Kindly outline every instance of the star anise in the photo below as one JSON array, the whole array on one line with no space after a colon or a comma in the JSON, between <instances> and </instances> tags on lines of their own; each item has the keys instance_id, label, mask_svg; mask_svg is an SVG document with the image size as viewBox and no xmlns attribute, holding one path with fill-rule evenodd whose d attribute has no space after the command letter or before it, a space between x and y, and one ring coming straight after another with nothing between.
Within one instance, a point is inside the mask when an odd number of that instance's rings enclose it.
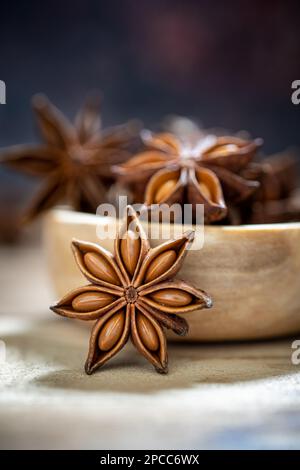
<instances>
[{"instance_id":1,"label":"star anise","mask_svg":"<svg viewBox=\"0 0 300 470\"><path fill-rule=\"evenodd\" d=\"M298 163L296 158L292 152L287 150L287 151L264 158L263 160L259 162L251 163L242 173L245 178L258 180L260 184L259 190L253 195L254 200L264 201L284 199L290 196L291 192L296 189L298 182Z\"/></svg>"},{"instance_id":2,"label":"star anise","mask_svg":"<svg viewBox=\"0 0 300 470\"><path fill-rule=\"evenodd\" d=\"M261 140L248 141L235 137L218 137L210 135L193 145L182 141L170 133L153 134L147 131L142 134L143 139L149 150L136 155L123 164L115 166L114 170L125 184L135 185L135 193L137 202L144 202L148 206L154 204L172 204L176 202L196 204L204 204L204 213L206 222L211 222L225 218L227 211L226 203L236 204L250 196L259 186L259 182L246 180L239 174L252 160L256 151L261 144ZM144 193L140 190L147 182L144 201L140 201L138 195Z\"/></svg>"},{"instance_id":3,"label":"star anise","mask_svg":"<svg viewBox=\"0 0 300 470\"><path fill-rule=\"evenodd\" d=\"M181 280L173 280L181 266L194 237L194 231L186 232L180 239L168 241L152 249L135 211L129 205L125 222L115 240L114 256L99 245L75 240L71 243L78 267L91 284L75 290L68 294L51 309L62 316L84 320L96 320L91 333L89 352L85 366L86 373L91 374L121 350L130 337L139 352L161 373L167 373L168 362L166 338L162 327L170 328L179 335L185 335L189 329L185 319L176 315L212 306L212 301L209 295Z\"/></svg>"},{"instance_id":4,"label":"star anise","mask_svg":"<svg viewBox=\"0 0 300 470\"><path fill-rule=\"evenodd\" d=\"M104 199L105 193L105 188L104 184L113 177L110 168L112 164L123 161L130 156L126 148L133 136L133 129L129 124L112 128L105 131L101 130L101 118L99 112L99 100L90 98L78 113L73 124L43 95L36 95L33 99L33 109L36 115L38 125L44 144L36 146L28 145L19 145L4 149L0 153L0 162L11 168L43 179L43 184L25 213L24 221L29 221L59 202L65 202L75 209L93 212Z\"/></svg>"},{"instance_id":5,"label":"star anise","mask_svg":"<svg viewBox=\"0 0 300 470\"><path fill-rule=\"evenodd\" d=\"M242 220L242 223L255 224L269 224L293 222L300 222L300 198L299 194L294 194L296 195L285 199L275 200L271 200L263 202L259 201L253 201L250 213L246 213L246 219L245 216Z\"/></svg>"},{"instance_id":6,"label":"star anise","mask_svg":"<svg viewBox=\"0 0 300 470\"><path fill-rule=\"evenodd\" d=\"M299 195L294 194L298 184L298 162L292 151L287 151L268 157L260 162L251 163L248 168L243 171L243 176L248 179L256 179L260 184L258 191L247 201L241 209L241 223L270 223L296 221L300 219L300 212Z\"/></svg>"}]
</instances>

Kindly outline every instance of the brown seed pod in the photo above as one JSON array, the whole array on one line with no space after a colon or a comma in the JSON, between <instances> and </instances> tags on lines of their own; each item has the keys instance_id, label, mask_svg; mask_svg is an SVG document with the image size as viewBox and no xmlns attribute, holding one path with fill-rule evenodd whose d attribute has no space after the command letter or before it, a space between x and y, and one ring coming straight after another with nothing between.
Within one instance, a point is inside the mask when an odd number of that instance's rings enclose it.
<instances>
[{"instance_id":1,"label":"brown seed pod","mask_svg":"<svg viewBox=\"0 0 300 470\"><path fill-rule=\"evenodd\" d=\"M159 347L159 341L158 336L154 328L151 323L147 318L146 316L140 313L137 313L136 321L137 323L137 329L142 342L143 342L144 346L151 351L156 351Z\"/></svg>"},{"instance_id":2,"label":"brown seed pod","mask_svg":"<svg viewBox=\"0 0 300 470\"><path fill-rule=\"evenodd\" d=\"M157 189L157 190L154 196L154 203L155 203L159 204L168 199L170 193L171 194L174 190L176 186L177 182L177 180L175 179L171 179L166 181Z\"/></svg>"},{"instance_id":3,"label":"brown seed pod","mask_svg":"<svg viewBox=\"0 0 300 470\"><path fill-rule=\"evenodd\" d=\"M140 353L161 373L166 373L168 369L167 345L163 327L172 329L176 334L187 335L188 327L186 320L176 315L203 308L209 308L212 304L211 298L204 292L191 286L183 281L171 281L181 266L189 247L193 241L194 231L186 232L180 239L168 241L155 248L151 249L137 215L132 208L128 208L124 225L116 236L114 256L99 246L90 243L74 240L72 246L75 258L81 271L91 284L72 291L53 307L53 311L63 316L85 320L96 320L91 334L89 351L85 366L86 373L91 374L119 352L130 338ZM136 232L139 238L134 237Z\"/></svg>"},{"instance_id":4,"label":"brown seed pod","mask_svg":"<svg viewBox=\"0 0 300 470\"><path fill-rule=\"evenodd\" d=\"M75 318L83 320L94 320L105 314L109 310L115 308L120 308L126 304L120 295L120 291L113 288L102 287L95 285L89 285L73 290L66 295L51 309L64 317Z\"/></svg>"},{"instance_id":5,"label":"brown seed pod","mask_svg":"<svg viewBox=\"0 0 300 470\"><path fill-rule=\"evenodd\" d=\"M157 257L153 259L149 265L145 274L144 281L147 283L157 278L161 275L167 271L173 266L175 261L177 257L177 253L173 248L168 250L164 251L157 255Z\"/></svg>"},{"instance_id":6,"label":"brown seed pod","mask_svg":"<svg viewBox=\"0 0 300 470\"><path fill-rule=\"evenodd\" d=\"M33 175L41 179L40 189L36 193L22 218L22 222L29 222L36 218L50 208L60 203L66 203L76 210L95 213L99 204L106 200L106 189L109 183L115 178L111 170L112 165L123 162L130 156L129 150L137 138L137 129L132 123L103 130L101 125L100 104L98 99L94 96L89 98L76 116L73 122L69 121L50 101L46 96L40 94L33 97L32 105L36 120L43 142L39 145L19 145L0 150L0 163L8 167L26 174Z\"/></svg>"},{"instance_id":7,"label":"brown seed pod","mask_svg":"<svg viewBox=\"0 0 300 470\"><path fill-rule=\"evenodd\" d=\"M193 298L191 294L180 289L173 289L168 288L157 291L152 294L150 294L150 298L163 305L166 305L172 307L183 307L191 304Z\"/></svg>"},{"instance_id":8,"label":"brown seed pod","mask_svg":"<svg viewBox=\"0 0 300 470\"><path fill-rule=\"evenodd\" d=\"M167 281L145 287L139 291L140 300L139 301L156 309L168 313L183 314L204 306L208 308L212 306L212 300L205 292L195 288L181 280L176 280L172 281Z\"/></svg>"},{"instance_id":9,"label":"brown seed pod","mask_svg":"<svg viewBox=\"0 0 300 470\"><path fill-rule=\"evenodd\" d=\"M184 141L169 133L155 134L144 132L144 140L150 150L134 156L127 162L114 168L115 172L119 174L121 179L131 186L137 202L144 202L147 207L156 204L166 204L171 205L175 203L192 205L195 217L197 205L204 204L204 217L206 224L226 218L227 208L251 196L257 189L260 184L256 181L247 181L241 174L250 164L262 143L261 139L250 141L230 136L219 137L209 136L194 143ZM145 184L146 188L143 201L141 201L140 190Z\"/></svg>"},{"instance_id":10,"label":"brown seed pod","mask_svg":"<svg viewBox=\"0 0 300 470\"><path fill-rule=\"evenodd\" d=\"M72 248L76 262L84 276L92 283L98 285L107 286L108 288L112 287L116 291L122 292L121 285L125 285L125 281L112 254L100 246L93 243L74 240L72 242Z\"/></svg>"},{"instance_id":11,"label":"brown seed pod","mask_svg":"<svg viewBox=\"0 0 300 470\"><path fill-rule=\"evenodd\" d=\"M107 321L100 332L98 339L98 343L99 349L103 351L107 351L111 350L120 339L124 329L125 315L124 311L120 311L114 315L109 319Z\"/></svg>"},{"instance_id":12,"label":"brown seed pod","mask_svg":"<svg viewBox=\"0 0 300 470\"><path fill-rule=\"evenodd\" d=\"M121 256L124 264L128 272L132 276L136 268L140 253L141 246L141 242L139 237L131 230L127 230L124 236L121 240L120 246Z\"/></svg>"},{"instance_id":13,"label":"brown seed pod","mask_svg":"<svg viewBox=\"0 0 300 470\"><path fill-rule=\"evenodd\" d=\"M194 232L190 231L186 231L180 239L168 241L149 251L144 261L138 274L135 278L134 286L139 287L142 283L148 286L162 281L174 277L179 270L190 247L194 239ZM175 258L173 253L173 252L175 252Z\"/></svg>"},{"instance_id":14,"label":"brown seed pod","mask_svg":"<svg viewBox=\"0 0 300 470\"><path fill-rule=\"evenodd\" d=\"M93 252L89 252L84 255L84 261L87 268L94 276L107 282L115 284L118 283L118 278L116 274L109 263L108 263L104 257L96 253Z\"/></svg>"},{"instance_id":15,"label":"brown seed pod","mask_svg":"<svg viewBox=\"0 0 300 470\"><path fill-rule=\"evenodd\" d=\"M115 298L113 295L105 292L96 292L90 291L92 292L85 292L77 296L73 299L72 304L73 309L79 312L87 312L99 309L108 305L112 303Z\"/></svg>"}]
</instances>

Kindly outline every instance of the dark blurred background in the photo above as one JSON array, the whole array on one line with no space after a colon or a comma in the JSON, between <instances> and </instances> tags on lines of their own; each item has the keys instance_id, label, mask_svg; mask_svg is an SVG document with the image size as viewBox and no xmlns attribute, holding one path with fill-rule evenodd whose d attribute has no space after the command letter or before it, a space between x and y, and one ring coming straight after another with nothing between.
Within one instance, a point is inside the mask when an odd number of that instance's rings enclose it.
<instances>
[{"instance_id":1,"label":"dark blurred background","mask_svg":"<svg viewBox=\"0 0 300 470\"><path fill-rule=\"evenodd\" d=\"M53 1L1 2L0 27L0 79L7 83L7 105L0 105L0 146L32 141L36 140L30 105L31 96L38 91L44 92L71 118L89 90L100 89L104 96L104 126L137 117L141 118L146 126L155 126L166 115L172 113L194 117L206 127L221 127L234 131L245 129L254 137L264 137L266 153L277 152L291 145L300 145L299 119L300 107L291 103L291 82L300 78L299 2L269 0L244 2L153 0L80 0ZM0 170L1 197L12 199L24 190L24 198L27 193L27 180L10 172Z\"/></svg>"}]
</instances>

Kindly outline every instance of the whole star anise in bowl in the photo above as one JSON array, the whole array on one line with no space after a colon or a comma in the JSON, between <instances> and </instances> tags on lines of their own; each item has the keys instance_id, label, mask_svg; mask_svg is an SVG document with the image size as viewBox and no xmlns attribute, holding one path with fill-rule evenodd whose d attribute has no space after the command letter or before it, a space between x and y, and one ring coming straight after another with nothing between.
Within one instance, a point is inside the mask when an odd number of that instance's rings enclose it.
<instances>
[{"instance_id":1,"label":"whole star anise in bowl","mask_svg":"<svg viewBox=\"0 0 300 470\"><path fill-rule=\"evenodd\" d=\"M135 155L123 164L114 166L115 173L119 175L120 181L133 187L135 196L136 202L143 202L148 206L155 204L165 204L170 205L174 203L189 204L204 204L204 220L208 223L220 220L226 217L229 205L235 205L248 198L260 186L257 181L244 178L241 173L253 159L257 150L262 144L262 140L246 141L236 137L218 137L209 135L192 145L182 141L174 135L169 133L153 134L148 131L143 131L142 137L149 150ZM145 192L141 189L146 186ZM144 198L140 198L144 192Z\"/></svg>"},{"instance_id":2,"label":"whole star anise in bowl","mask_svg":"<svg viewBox=\"0 0 300 470\"><path fill-rule=\"evenodd\" d=\"M95 320L91 335L89 351L85 367L86 373L91 374L119 352L130 338L140 353L161 373L168 372L168 362L166 338L162 327L168 328L180 335L186 335L189 326L182 316L191 311L212 307L211 297L203 291L182 280L173 280L179 271L194 237L194 231L186 232L180 239L168 241L152 249L135 211L129 206L126 212L126 220L115 240L114 255L96 244L73 240L72 247L77 265L90 284L76 289L69 293L51 309L62 316L84 320Z\"/></svg>"},{"instance_id":3,"label":"whole star anise in bowl","mask_svg":"<svg viewBox=\"0 0 300 470\"><path fill-rule=\"evenodd\" d=\"M125 160L130 155L128 151L132 142L136 137L136 123L130 123L104 130L102 128L99 98L91 96L77 114L73 123L66 118L50 101L46 96L40 94L33 97L32 104L43 143L39 145L19 145L0 150L0 163L8 167L32 176L41 178L42 182L39 190L24 214L23 222L31 221L48 209L59 203L67 203L72 209L95 213L98 204L106 200L106 187L114 178L111 169L111 165Z\"/></svg>"},{"instance_id":4,"label":"whole star anise in bowl","mask_svg":"<svg viewBox=\"0 0 300 470\"><path fill-rule=\"evenodd\" d=\"M298 168L298 162L296 150L288 149L283 152L264 158L262 161L253 163L242 173L244 177L250 179L256 179L260 184L259 190L241 205L239 213L240 224L254 224L292 222L300 221L300 206Z\"/></svg>"}]
</instances>

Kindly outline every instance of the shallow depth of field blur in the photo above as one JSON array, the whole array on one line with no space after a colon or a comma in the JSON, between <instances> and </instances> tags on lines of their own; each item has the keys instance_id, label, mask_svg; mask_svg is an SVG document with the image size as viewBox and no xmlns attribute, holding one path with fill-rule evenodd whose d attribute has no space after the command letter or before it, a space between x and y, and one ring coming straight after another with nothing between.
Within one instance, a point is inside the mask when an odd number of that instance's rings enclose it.
<instances>
[{"instance_id":1,"label":"shallow depth of field blur","mask_svg":"<svg viewBox=\"0 0 300 470\"><path fill-rule=\"evenodd\" d=\"M89 238L68 231L84 228L79 223L74 229L49 222L41 236L42 218L21 229L18 224L20 216L38 188L39 181L0 167L0 449L300 449L300 365L291 359L298 353L300 336L269 341L202 344L177 344L169 342L170 372L168 376L158 375L129 344L113 363L89 378L83 373L92 324L59 317L48 309L60 297L54 286L72 280L72 270L79 275L69 247L70 238ZM162 129L168 115L186 116L205 129L217 128L232 133L245 130L251 138L264 138L263 152L267 156L294 147L300 163L300 106L292 103L292 82L300 79L300 2L271 0L242 2L203 0L34 0L13 2L0 3L0 80L6 83L6 104L0 104L0 149L18 144L40 142L31 108L31 97L38 92L45 93L62 112L72 119L89 92L99 90L103 97L102 119L104 127L139 118L147 129ZM270 328L287 330L299 317L298 284L299 258L296 254L299 229L285 233L273 227L252 236L250 230L238 241L239 231L218 232L225 237L212 235L208 253L216 262L195 260L191 265L193 284L212 295L215 307L203 321L204 326L227 324L232 331L249 328L246 308L233 308L239 300L249 305L257 331L266 331L266 311L271 311ZM266 309L257 307L256 296L266 304L271 296L281 312L276 316L268 304ZM224 286L216 295L205 287L207 283ZM82 275L77 287L87 283ZM225 319L218 319L218 308ZM270 250L262 252L268 242ZM287 289L290 278L292 290Z\"/></svg>"},{"instance_id":2,"label":"shallow depth of field blur","mask_svg":"<svg viewBox=\"0 0 300 470\"><path fill-rule=\"evenodd\" d=\"M103 93L103 125L118 124L130 118L140 118L146 127L157 128L166 115L174 114L192 117L205 127L220 127L231 131L246 130L254 137L263 137L265 154L281 151L287 147L300 145L300 107L291 103L291 82L300 78L299 9L297 2L253 1L246 4L228 2L157 0L128 0L118 1L78 0L62 2L55 0L50 2L37 1L1 4L0 25L0 79L5 81L7 88L7 104L0 106L0 147L37 140L30 104L31 96L37 92L45 92L55 104L71 117L79 107L88 91L98 89ZM0 169L0 213L6 215L7 220L29 200L36 183L23 176Z\"/></svg>"}]
</instances>

